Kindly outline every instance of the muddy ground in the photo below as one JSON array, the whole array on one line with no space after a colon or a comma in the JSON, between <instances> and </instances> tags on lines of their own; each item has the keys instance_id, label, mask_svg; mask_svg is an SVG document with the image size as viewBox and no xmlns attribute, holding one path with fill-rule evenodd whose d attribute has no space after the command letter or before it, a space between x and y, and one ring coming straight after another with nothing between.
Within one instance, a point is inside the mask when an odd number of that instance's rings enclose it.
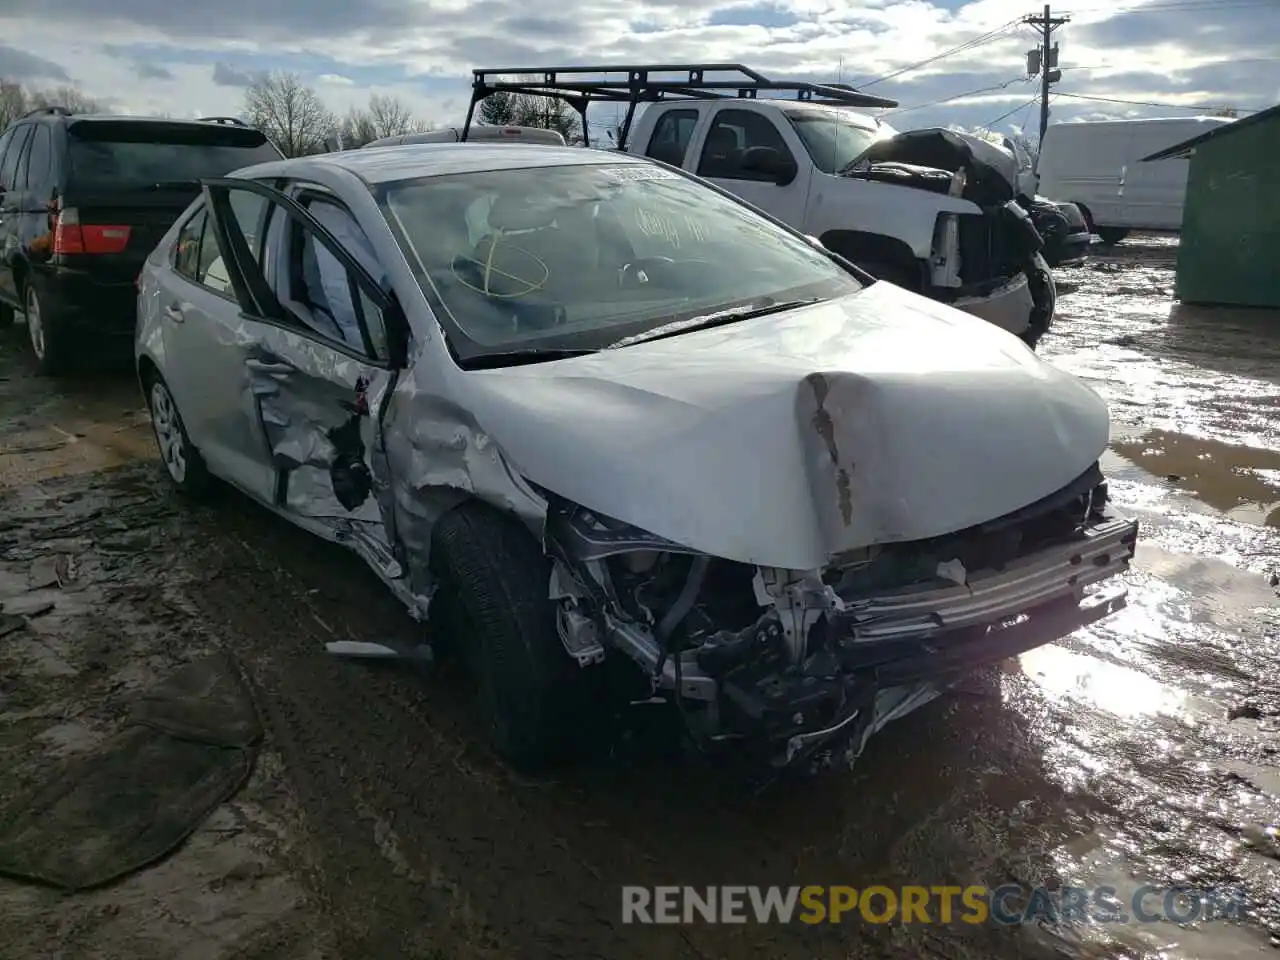
<instances>
[{"instance_id":1,"label":"muddy ground","mask_svg":"<svg viewBox=\"0 0 1280 960\"><path fill-rule=\"evenodd\" d=\"M211 649L229 650L249 675L268 733L251 782L169 859L106 890L70 896L0 880L0 958L459 958L846 958L1152 957L1218 960L1272 953L1280 935L1275 824L1280 823L1279 600L1269 578L1280 561L1280 320L1275 314L1184 309L1171 304L1173 248L1166 239L1136 238L1082 268L1060 270L1059 324L1041 348L1047 358L1088 379L1113 403L1114 441L1106 462L1115 501L1145 522L1129 609L1101 626L1021 657L971 691L939 701L880 734L853 773L752 800L716 777L657 758L595 763L554 782L525 782L497 765L474 733L464 682L445 670L372 667L326 656L327 640L413 638L418 628L352 556L318 543L234 496L194 509L167 493L136 387L120 376L57 385L30 375L19 327L0 337L0 600L30 623L0 640L0 804L65 756L90 747L119 726L131 696L166 673ZM620 884L1007 883L1244 886L1251 908L1246 924L990 928L910 926L640 928L619 923Z\"/></svg>"}]
</instances>

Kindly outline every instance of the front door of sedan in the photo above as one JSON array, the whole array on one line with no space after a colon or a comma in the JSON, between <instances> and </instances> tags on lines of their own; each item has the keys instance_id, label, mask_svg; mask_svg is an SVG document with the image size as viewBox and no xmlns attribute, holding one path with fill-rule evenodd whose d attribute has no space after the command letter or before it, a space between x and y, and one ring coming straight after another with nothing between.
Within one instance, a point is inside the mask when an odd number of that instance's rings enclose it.
<instances>
[{"instance_id":1,"label":"front door of sedan","mask_svg":"<svg viewBox=\"0 0 1280 960\"><path fill-rule=\"evenodd\" d=\"M207 200L229 277L241 310L238 320L244 344L243 380L274 482L270 503L309 527L352 546L389 576L399 576L393 545L391 503L382 450L381 417L403 363L408 330L395 297L328 228L293 199L261 182L230 178L204 182Z\"/></svg>"}]
</instances>

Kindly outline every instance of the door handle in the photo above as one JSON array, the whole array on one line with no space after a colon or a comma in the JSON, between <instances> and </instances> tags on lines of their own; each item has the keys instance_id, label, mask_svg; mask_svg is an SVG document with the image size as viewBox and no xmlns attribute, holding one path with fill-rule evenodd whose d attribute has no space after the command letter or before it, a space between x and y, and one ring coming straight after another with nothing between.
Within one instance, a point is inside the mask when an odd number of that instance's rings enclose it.
<instances>
[{"instance_id":1,"label":"door handle","mask_svg":"<svg viewBox=\"0 0 1280 960\"><path fill-rule=\"evenodd\" d=\"M245 362L247 368L251 371L278 377L291 374L296 371L293 366L280 360L249 358Z\"/></svg>"},{"instance_id":2,"label":"door handle","mask_svg":"<svg viewBox=\"0 0 1280 960\"><path fill-rule=\"evenodd\" d=\"M185 316L181 308L176 304L172 304L164 307L164 315L170 320L176 323L181 323L185 321Z\"/></svg>"}]
</instances>

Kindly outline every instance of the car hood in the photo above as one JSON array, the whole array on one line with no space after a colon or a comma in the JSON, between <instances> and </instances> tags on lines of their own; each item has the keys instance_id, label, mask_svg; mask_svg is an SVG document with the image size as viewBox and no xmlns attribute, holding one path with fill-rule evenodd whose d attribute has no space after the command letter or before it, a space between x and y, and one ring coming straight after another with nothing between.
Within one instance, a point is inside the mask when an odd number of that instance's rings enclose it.
<instances>
[{"instance_id":1,"label":"car hood","mask_svg":"<svg viewBox=\"0 0 1280 960\"><path fill-rule=\"evenodd\" d=\"M1109 410L1091 388L1046 364L1016 338L991 324L882 281L836 301L576 358L518 367L458 373L457 395L515 468L533 482L576 503L697 550L735 561L795 569L821 568L836 554L877 543L923 539L959 530L1019 509L1065 486L1095 462L1108 442Z\"/></svg>"},{"instance_id":2,"label":"car hood","mask_svg":"<svg viewBox=\"0 0 1280 960\"><path fill-rule=\"evenodd\" d=\"M1012 154L980 137L944 128L924 128L905 132L873 144L860 158L860 164L896 162L932 167L953 173L960 170L965 170L969 181L963 196L983 205L995 205L1014 199L1019 189L1019 166Z\"/></svg>"}]
</instances>

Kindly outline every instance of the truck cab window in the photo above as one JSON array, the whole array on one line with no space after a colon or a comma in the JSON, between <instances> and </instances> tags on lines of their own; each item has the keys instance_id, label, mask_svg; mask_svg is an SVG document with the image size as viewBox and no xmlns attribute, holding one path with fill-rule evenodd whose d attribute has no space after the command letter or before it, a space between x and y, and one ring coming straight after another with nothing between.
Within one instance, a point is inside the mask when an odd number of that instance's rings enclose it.
<instances>
[{"instance_id":1,"label":"truck cab window","mask_svg":"<svg viewBox=\"0 0 1280 960\"><path fill-rule=\"evenodd\" d=\"M773 180L769 175L741 169L741 161L744 151L754 147L768 147L778 151L783 157L795 159L775 124L767 116L751 111L726 109L717 113L704 144L697 173L704 177L743 180Z\"/></svg>"},{"instance_id":2,"label":"truck cab window","mask_svg":"<svg viewBox=\"0 0 1280 960\"><path fill-rule=\"evenodd\" d=\"M669 110L660 116L656 123L646 151L648 157L676 166L682 166L698 119L698 111L689 109Z\"/></svg>"}]
</instances>

